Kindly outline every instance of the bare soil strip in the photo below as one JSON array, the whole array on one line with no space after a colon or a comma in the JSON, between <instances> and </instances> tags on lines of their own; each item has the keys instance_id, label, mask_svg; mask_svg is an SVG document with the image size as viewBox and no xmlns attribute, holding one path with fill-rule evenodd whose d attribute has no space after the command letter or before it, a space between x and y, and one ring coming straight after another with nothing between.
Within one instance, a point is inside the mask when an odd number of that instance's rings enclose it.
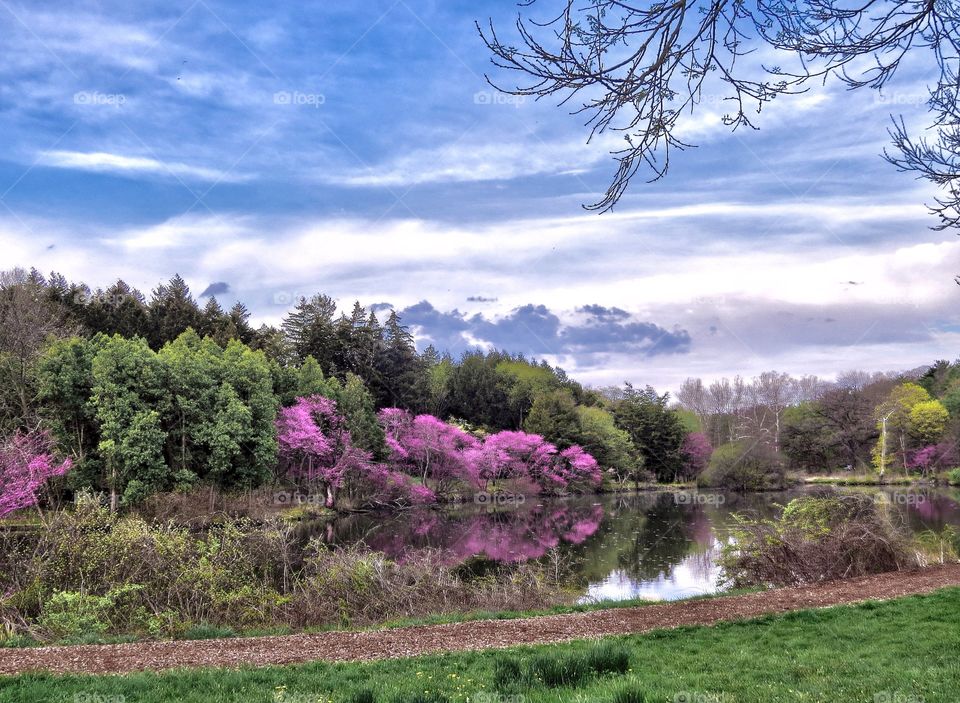
<instances>
[{"instance_id":1,"label":"bare soil strip","mask_svg":"<svg viewBox=\"0 0 960 703\"><path fill-rule=\"evenodd\" d=\"M12 649L0 649L0 674L9 675L33 671L100 674L181 668L262 666L321 661L355 661L414 656L434 653L550 643L692 625L705 625L789 611L928 593L945 587L960 586L960 563L907 572L890 573L803 587L777 589L745 595L510 620L491 620L357 632L343 632L193 641L173 641Z\"/></svg>"}]
</instances>

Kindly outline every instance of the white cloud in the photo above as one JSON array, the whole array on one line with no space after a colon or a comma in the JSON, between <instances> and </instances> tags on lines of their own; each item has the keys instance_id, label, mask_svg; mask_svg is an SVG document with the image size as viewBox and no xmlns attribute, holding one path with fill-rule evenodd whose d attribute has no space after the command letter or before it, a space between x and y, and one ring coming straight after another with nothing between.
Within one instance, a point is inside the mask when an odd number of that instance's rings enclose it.
<instances>
[{"instance_id":1,"label":"white cloud","mask_svg":"<svg viewBox=\"0 0 960 703\"><path fill-rule=\"evenodd\" d=\"M128 156L106 152L85 152L54 150L41 152L38 157L39 163L53 167L119 174L147 174L194 180L220 182L239 182L250 179L248 175L177 162L167 162L152 158L139 156Z\"/></svg>"},{"instance_id":2,"label":"white cloud","mask_svg":"<svg viewBox=\"0 0 960 703\"><path fill-rule=\"evenodd\" d=\"M573 175L584 173L594 166L610 159L609 151L615 144L609 137L598 138L588 145L582 140L544 141L531 134L523 141L504 141L495 137L479 140L471 136L434 148L413 150L388 162L332 174L324 173L318 176L321 181L336 185L384 187L409 186L430 183L505 180L538 174ZM618 147L622 143L616 139L615 143Z\"/></svg>"}]
</instances>

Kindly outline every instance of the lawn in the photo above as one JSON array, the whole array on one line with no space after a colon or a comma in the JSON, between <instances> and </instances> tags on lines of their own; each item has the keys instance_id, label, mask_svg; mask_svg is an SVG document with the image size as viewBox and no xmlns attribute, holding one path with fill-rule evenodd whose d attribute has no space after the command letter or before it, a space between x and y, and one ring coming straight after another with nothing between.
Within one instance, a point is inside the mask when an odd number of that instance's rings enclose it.
<instances>
[{"instance_id":1,"label":"lawn","mask_svg":"<svg viewBox=\"0 0 960 703\"><path fill-rule=\"evenodd\" d=\"M315 664L235 671L209 670L102 677L31 675L0 679L0 702L25 703L68 701L79 703L230 702L244 703L342 701L408 702L417 701L458 701L524 703L572 701L720 703L799 701L893 703L956 702L960 695L960 589L948 589L931 595L789 614L703 628L687 628L593 642L403 659L363 664Z\"/></svg>"}]
</instances>

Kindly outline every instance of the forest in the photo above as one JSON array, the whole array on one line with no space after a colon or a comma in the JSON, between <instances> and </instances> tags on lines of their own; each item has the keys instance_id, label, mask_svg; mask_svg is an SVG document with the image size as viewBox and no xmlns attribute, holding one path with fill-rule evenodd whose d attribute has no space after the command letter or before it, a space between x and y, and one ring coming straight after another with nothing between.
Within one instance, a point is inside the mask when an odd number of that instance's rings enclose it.
<instances>
[{"instance_id":1,"label":"forest","mask_svg":"<svg viewBox=\"0 0 960 703\"><path fill-rule=\"evenodd\" d=\"M337 315L337 302L323 293L298 300L279 327L253 326L242 302L225 311L213 296L201 306L178 275L146 296L121 281L103 289L15 268L0 276L0 469L4 476L0 515L40 503L56 503L84 491L107 496L111 510L134 506L155 494L246 491L263 486L291 486L327 508L381 508L457 500L510 488L513 493L560 495L684 481L741 490L781 489L797 473L883 477L960 478L955 470L960 405L960 365L941 361L918 371L902 373L841 372L833 381L766 371L753 379L685 380L674 400L650 387L586 388L545 362L498 350L469 350L456 359L430 346L418 351L413 336L392 309L383 322L357 302L350 313Z\"/></svg>"}]
</instances>

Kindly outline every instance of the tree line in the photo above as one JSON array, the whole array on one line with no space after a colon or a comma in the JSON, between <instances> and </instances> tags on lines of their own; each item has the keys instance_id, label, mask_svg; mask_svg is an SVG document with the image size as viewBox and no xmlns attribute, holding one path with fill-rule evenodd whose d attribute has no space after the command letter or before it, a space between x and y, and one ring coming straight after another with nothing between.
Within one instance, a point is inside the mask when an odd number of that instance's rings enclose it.
<instances>
[{"instance_id":1,"label":"tree line","mask_svg":"<svg viewBox=\"0 0 960 703\"><path fill-rule=\"evenodd\" d=\"M363 454L368 479L397 485L396 476L367 468L390 465L442 495L451 475L478 485L504 478L525 478L541 489L594 486L593 460L609 481L674 480L693 474L694 460L683 450L690 430L684 414L670 407L669 395L627 386L614 392L586 388L545 362L498 350L468 350L456 359L431 347L418 351L413 336L393 310L383 322L357 302L349 314L338 314L335 300L322 294L298 300L279 326L252 326L247 309L239 302L225 311L213 296L201 307L179 275L155 289L149 298L120 280L103 290L61 276L17 269L0 274L0 432L4 438L38 430L49 434L57 452L71 461L67 487L109 492L112 504L134 503L156 492L208 486L231 491L298 476L282 470L314 461L323 453L299 454L283 441L283 415L308 402L314 442L329 441L331 428L349 438L349 447ZM474 439L465 468L442 475L437 463L426 473L399 443L429 439L428 456L449 450L452 427ZM390 423L384 409L404 413L405 424ZM340 455L326 468L343 475Z\"/></svg>"},{"instance_id":2,"label":"tree line","mask_svg":"<svg viewBox=\"0 0 960 703\"><path fill-rule=\"evenodd\" d=\"M752 379L724 378L706 384L699 378L687 378L678 393L678 402L697 417L714 445L742 441L765 446L789 468L820 472L839 469L926 474L955 467L958 461L957 448L960 441L960 362L939 361L927 368L907 373L871 373L856 370L840 373L834 382L811 376L796 378L784 373L766 372Z\"/></svg>"}]
</instances>

